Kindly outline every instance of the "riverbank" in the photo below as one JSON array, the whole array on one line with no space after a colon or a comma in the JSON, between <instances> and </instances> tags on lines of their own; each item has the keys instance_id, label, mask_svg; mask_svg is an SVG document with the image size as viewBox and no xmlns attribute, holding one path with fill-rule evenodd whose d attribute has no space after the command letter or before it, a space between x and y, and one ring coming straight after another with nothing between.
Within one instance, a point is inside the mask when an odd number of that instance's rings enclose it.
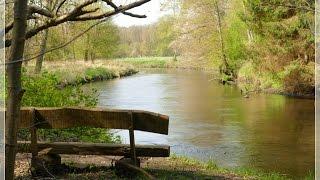
<instances>
[{"instance_id":1,"label":"riverbank","mask_svg":"<svg viewBox=\"0 0 320 180\"><path fill-rule=\"evenodd\" d=\"M157 179L232 179L250 179L273 180L282 180L291 179L290 177L276 173L265 173L257 170L246 168L228 169L219 167L212 162L205 163L184 157L174 155L167 158L141 158L141 167L149 174ZM117 176L112 166L114 160L120 159L119 157L101 156L80 156L62 155L62 163L64 163L64 170L62 170L57 174L52 174L53 178L72 179L125 179ZM15 173L16 179L31 179L29 172L31 154L18 154L17 159ZM314 174L312 173L302 179L308 180L314 179ZM134 179L146 179L143 175L139 175Z\"/></svg>"},{"instance_id":2,"label":"riverbank","mask_svg":"<svg viewBox=\"0 0 320 180\"><path fill-rule=\"evenodd\" d=\"M110 65L108 66L124 67L143 68L179 68L179 62L172 57L138 57L134 58L122 58L114 59L104 60L106 64Z\"/></svg>"},{"instance_id":3,"label":"riverbank","mask_svg":"<svg viewBox=\"0 0 320 180\"><path fill-rule=\"evenodd\" d=\"M294 64L290 65L282 70L278 72L271 73L267 71L261 70L259 71L257 67L252 63L246 62L248 63L243 64L239 70L235 82L240 89L245 93L259 92L271 94L278 94L291 97L314 99L315 92L314 79L314 63L309 63L305 65L298 64Z\"/></svg>"},{"instance_id":4,"label":"riverbank","mask_svg":"<svg viewBox=\"0 0 320 180\"><path fill-rule=\"evenodd\" d=\"M302 67L298 66L289 67L278 73L274 74L259 72L257 70L252 63L247 63L242 65L237 74L237 78L229 82L232 84L240 88L244 94L258 93L277 94L292 97L301 98L314 99L314 85L310 82L314 82L312 73L313 65L309 64ZM181 56L176 59L173 57L141 57L137 58L122 58L118 59L104 60L104 63L113 66L138 68L169 68L188 69L206 71L218 81L222 81L229 78L220 75L218 69L209 68L213 66L204 61L200 61L197 63L193 62L195 61L181 60ZM298 74L303 72L303 75Z\"/></svg>"},{"instance_id":5,"label":"riverbank","mask_svg":"<svg viewBox=\"0 0 320 180\"><path fill-rule=\"evenodd\" d=\"M162 68L185 69L199 70L207 72L218 81L226 79L220 75L217 69L211 68L206 68L211 66L209 65L201 63L197 64L186 62L181 60L180 57L176 58L172 57L137 57L135 58L102 59L93 61L61 61L45 62L44 65L43 70L55 74L59 79L59 87L64 87L70 85L79 85L97 81L106 80L128 76L138 73L138 69L145 68ZM282 73L273 75L264 73L257 73L252 64L248 63L242 66L237 74L237 78L229 83L238 86L245 96L254 93L278 94L291 97L301 98L314 99L314 85L307 83L302 83L305 81L312 82L312 72L307 69L312 69L312 65L304 67L304 71L307 80L303 79L295 78L296 69L284 70ZM34 67L32 65L27 68L31 73ZM69 68L72 67L72 72Z\"/></svg>"},{"instance_id":6,"label":"riverbank","mask_svg":"<svg viewBox=\"0 0 320 180\"><path fill-rule=\"evenodd\" d=\"M90 62L78 61L72 61L68 62L62 61L56 61L52 62L46 62L43 67L42 72L47 72L53 74L57 77L58 84L57 85L62 88L71 85L80 85L84 84L98 81L107 80L129 76L130 76L139 72L137 69L132 66L126 65L128 66L118 66L109 64L102 61L98 61L94 63ZM27 71L27 76L37 76L33 72L33 66L28 66Z\"/></svg>"}]
</instances>

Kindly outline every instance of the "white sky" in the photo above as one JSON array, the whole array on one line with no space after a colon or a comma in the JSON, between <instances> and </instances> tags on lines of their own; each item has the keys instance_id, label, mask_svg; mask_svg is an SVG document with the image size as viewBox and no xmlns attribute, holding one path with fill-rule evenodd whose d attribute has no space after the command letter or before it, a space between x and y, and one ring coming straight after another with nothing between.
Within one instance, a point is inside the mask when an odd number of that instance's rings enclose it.
<instances>
[{"instance_id":1,"label":"white sky","mask_svg":"<svg viewBox=\"0 0 320 180\"><path fill-rule=\"evenodd\" d=\"M168 14L168 12L160 11L160 4L161 0L152 0L140 6L130 10L127 11L130 12L138 14L143 15L143 14L147 16L147 18L136 18L120 14L120 15L113 17L113 21L116 25L124 27L127 27L135 25L144 25L151 24L155 22L161 17L166 14ZM136 0L120 0L116 1L113 2L118 5L123 4L127 4L131 2L133 2Z\"/></svg>"}]
</instances>

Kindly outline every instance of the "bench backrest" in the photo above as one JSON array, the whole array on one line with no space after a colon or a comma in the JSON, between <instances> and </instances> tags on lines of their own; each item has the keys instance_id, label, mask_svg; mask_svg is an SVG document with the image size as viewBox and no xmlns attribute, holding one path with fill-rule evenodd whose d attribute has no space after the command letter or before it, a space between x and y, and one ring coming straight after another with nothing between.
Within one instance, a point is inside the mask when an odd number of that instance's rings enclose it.
<instances>
[{"instance_id":1,"label":"bench backrest","mask_svg":"<svg viewBox=\"0 0 320 180\"><path fill-rule=\"evenodd\" d=\"M80 127L82 126L98 128L119 129L130 129L156 133L168 135L169 117L165 115L155 113L146 111L134 110L116 110L101 108L21 108L21 121L19 124L19 128L29 128L34 124L36 128L55 129L59 128L61 129L65 128ZM34 115L32 109L34 109L35 115L35 123L33 123Z\"/></svg>"}]
</instances>

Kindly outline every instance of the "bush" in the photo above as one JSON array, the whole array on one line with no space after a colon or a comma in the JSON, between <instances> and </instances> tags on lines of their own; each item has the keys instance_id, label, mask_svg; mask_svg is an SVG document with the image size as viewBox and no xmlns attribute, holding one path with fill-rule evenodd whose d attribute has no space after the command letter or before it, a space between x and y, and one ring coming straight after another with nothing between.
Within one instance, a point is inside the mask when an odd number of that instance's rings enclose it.
<instances>
[{"instance_id":1,"label":"bush","mask_svg":"<svg viewBox=\"0 0 320 180\"><path fill-rule=\"evenodd\" d=\"M25 90L24 95L22 99L22 106L48 107L52 107L75 106L82 106L91 107L97 105L97 97L93 94L95 94L94 90L91 92L85 94L80 88L79 86L68 86L60 90L57 86L59 82L57 76L54 74L45 72L40 75L30 76L22 76L22 85Z\"/></svg>"},{"instance_id":2,"label":"bush","mask_svg":"<svg viewBox=\"0 0 320 180\"><path fill-rule=\"evenodd\" d=\"M309 65L300 64L299 62L295 61L293 61L290 65L286 66L284 71L279 74L282 76L284 88L285 91L290 94L298 94L296 95L306 94L310 95L314 94L315 87L314 86L314 63L309 63Z\"/></svg>"},{"instance_id":3,"label":"bush","mask_svg":"<svg viewBox=\"0 0 320 180\"><path fill-rule=\"evenodd\" d=\"M81 106L92 107L97 104L96 90L92 90L86 93L81 90L79 86L68 86L62 89L57 88L58 80L57 75L45 72L40 75L30 76L23 75L22 82L25 93L22 99L22 106L47 107ZM39 140L48 141L53 141L96 142L106 143L109 142L120 142L119 137L113 137L111 133L108 130L99 128L78 127L76 128L71 128L62 130L54 129L50 130L44 129L39 130ZM30 134L27 129L20 129L18 135L19 140L30 140Z\"/></svg>"}]
</instances>

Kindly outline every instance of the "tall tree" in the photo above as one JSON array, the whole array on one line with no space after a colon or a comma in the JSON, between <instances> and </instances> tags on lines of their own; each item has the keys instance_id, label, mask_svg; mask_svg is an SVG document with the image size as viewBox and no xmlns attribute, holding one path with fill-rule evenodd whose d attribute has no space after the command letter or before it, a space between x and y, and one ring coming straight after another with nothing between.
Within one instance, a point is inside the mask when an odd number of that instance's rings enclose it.
<instances>
[{"instance_id":1,"label":"tall tree","mask_svg":"<svg viewBox=\"0 0 320 180\"><path fill-rule=\"evenodd\" d=\"M217 19L217 27L219 39L220 48L222 64L221 65L219 68L221 74L222 73L228 75L232 75L230 71L225 50L225 47L222 28L222 16L221 9L217 0L214 1L215 12Z\"/></svg>"},{"instance_id":2,"label":"tall tree","mask_svg":"<svg viewBox=\"0 0 320 180\"><path fill-rule=\"evenodd\" d=\"M40 47L40 53L39 51L40 56L36 59L35 73L40 73L41 69L42 69L42 65L44 58L47 45L47 42L49 33L49 29L45 29L41 40ZM58 2L57 0L48 0L50 1L46 1L47 5L45 8L52 13L54 9Z\"/></svg>"},{"instance_id":3,"label":"tall tree","mask_svg":"<svg viewBox=\"0 0 320 180\"><path fill-rule=\"evenodd\" d=\"M12 45L10 55L8 62L14 62L9 64L7 68L8 86L8 91L6 121L6 131L5 129L6 137L6 150L5 152L6 156L5 160L6 170L5 175L7 180L12 180L14 176L14 170L16 150L17 136L17 130L20 117L20 107L21 99L23 95L23 91L21 85L21 71L22 61L15 62L13 61L21 60L23 57L25 38L27 23L27 8L28 0L14 0L14 21L12 29Z\"/></svg>"},{"instance_id":4,"label":"tall tree","mask_svg":"<svg viewBox=\"0 0 320 180\"><path fill-rule=\"evenodd\" d=\"M39 53L40 55L36 60L35 73L40 73L40 72L42 68L42 64L44 59L47 43L47 41L49 33L49 29L46 29L44 32L40 45L40 51Z\"/></svg>"},{"instance_id":5,"label":"tall tree","mask_svg":"<svg viewBox=\"0 0 320 180\"><path fill-rule=\"evenodd\" d=\"M14 170L17 140L17 130L20 117L20 113L21 99L23 95L23 90L21 86L21 69L23 58L25 40L30 38L47 29L69 21L87 21L91 20L104 19L120 13L134 17L143 18L147 16L143 15L136 15L125 11L141 5L151 0L139 0L123 6L116 6L112 1L106 0L102 1L114 9L106 12L99 8L93 8L87 7L98 2L98 0L87 0L82 2L78 2L68 13L59 14L59 10L66 1L62 0L56 10L54 14L47 10L35 5L28 5L28 0L14 0L14 19L6 25L5 32L7 35L11 30L11 35L7 37L5 44L6 47L11 46L10 52L10 56L7 62L7 73L8 81L7 85L8 91L6 113L6 179L10 180L14 178ZM46 22L28 30L27 29L27 20L29 19L35 18L35 13L49 18Z\"/></svg>"}]
</instances>

